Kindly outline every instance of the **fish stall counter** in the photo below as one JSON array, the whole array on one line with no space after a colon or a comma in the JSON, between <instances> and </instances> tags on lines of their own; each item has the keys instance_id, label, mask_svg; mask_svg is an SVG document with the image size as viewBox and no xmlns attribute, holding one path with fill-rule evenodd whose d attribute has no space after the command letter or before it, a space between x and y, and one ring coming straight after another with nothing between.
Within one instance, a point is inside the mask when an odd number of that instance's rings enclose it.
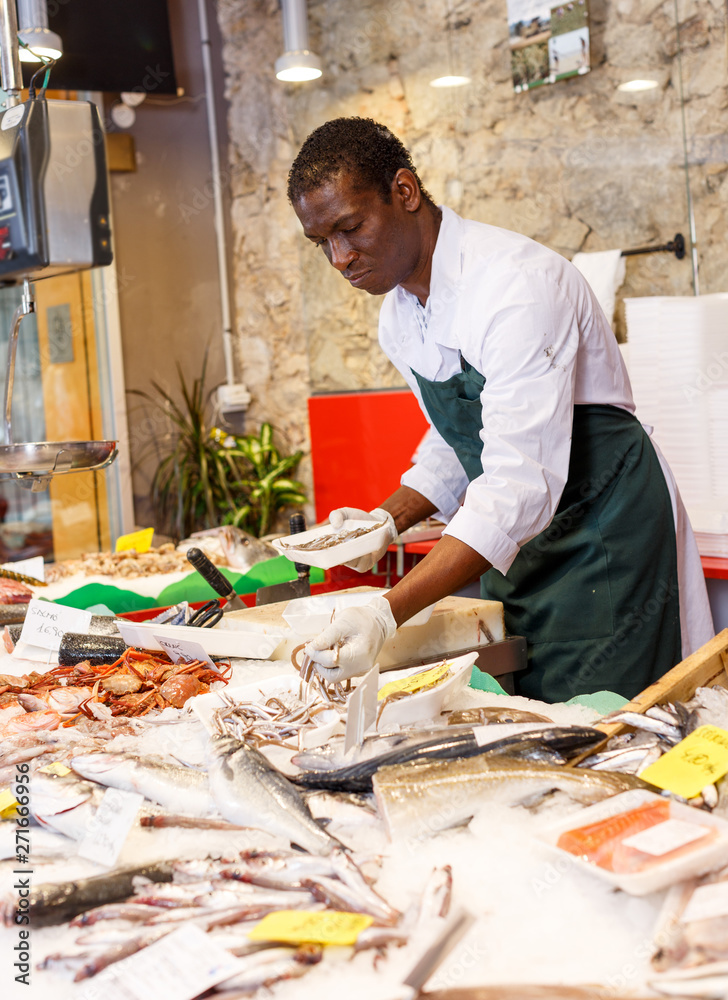
<instances>
[{"instance_id":1,"label":"fish stall counter","mask_svg":"<svg viewBox=\"0 0 728 1000\"><path fill-rule=\"evenodd\" d=\"M94 654L76 638L40 661L20 661L18 645L3 657L0 702L0 908L3 944L3 994L43 1000L148 997L151 983L166 998L297 997L413 997L422 986L429 991L529 983L560 990L592 983L629 996L706 995L706 983L687 979L696 956L717 949L715 899L694 902L701 920L688 922L690 901L703 887L720 896L728 853L721 783L714 802L706 788L688 804L664 797L636 773L657 748L664 756L703 725L728 729L728 693L718 687L641 719L627 718L633 736L606 747L597 712L582 705L550 705L472 688L473 653L366 677L348 688L299 674L289 659L217 659L174 663L163 652L126 647L119 657L114 635L96 633Z\"/></svg>"}]
</instances>

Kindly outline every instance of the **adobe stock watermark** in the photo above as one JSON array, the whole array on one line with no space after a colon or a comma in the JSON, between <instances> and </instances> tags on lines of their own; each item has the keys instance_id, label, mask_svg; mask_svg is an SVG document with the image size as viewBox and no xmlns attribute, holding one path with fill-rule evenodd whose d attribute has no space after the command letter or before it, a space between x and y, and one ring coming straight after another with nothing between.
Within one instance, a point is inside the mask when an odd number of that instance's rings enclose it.
<instances>
[{"instance_id":1,"label":"adobe stock watermark","mask_svg":"<svg viewBox=\"0 0 728 1000\"><path fill-rule=\"evenodd\" d=\"M683 396L688 403L698 398L707 390L718 385L728 386L728 352L724 351L720 353L713 353L712 357L703 371L698 372L692 382L681 387Z\"/></svg>"}]
</instances>

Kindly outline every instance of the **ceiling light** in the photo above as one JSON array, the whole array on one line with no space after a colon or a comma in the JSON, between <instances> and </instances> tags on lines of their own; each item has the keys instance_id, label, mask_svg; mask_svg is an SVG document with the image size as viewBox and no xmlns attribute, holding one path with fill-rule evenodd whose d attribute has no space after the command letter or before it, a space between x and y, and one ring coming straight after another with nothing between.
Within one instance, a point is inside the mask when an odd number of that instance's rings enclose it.
<instances>
[{"instance_id":1,"label":"ceiling light","mask_svg":"<svg viewBox=\"0 0 728 1000\"><path fill-rule=\"evenodd\" d=\"M618 85L617 90L624 92L631 93L650 90L656 88L660 85L657 80L649 79L633 79Z\"/></svg>"},{"instance_id":2,"label":"ceiling light","mask_svg":"<svg viewBox=\"0 0 728 1000\"><path fill-rule=\"evenodd\" d=\"M430 81L430 86L437 88L444 88L464 86L471 82L469 77L453 75L446 75Z\"/></svg>"},{"instance_id":3,"label":"ceiling light","mask_svg":"<svg viewBox=\"0 0 728 1000\"><path fill-rule=\"evenodd\" d=\"M285 52L275 63L276 78L285 82L303 82L316 79L322 75L320 58L308 49L308 30L306 0L282 0L282 10Z\"/></svg>"},{"instance_id":4,"label":"ceiling light","mask_svg":"<svg viewBox=\"0 0 728 1000\"><path fill-rule=\"evenodd\" d=\"M46 0L18 0L18 37L28 48L20 46L19 56L21 61L38 63L43 62L42 58L59 59L64 51L60 37L48 28L48 16Z\"/></svg>"}]
</instances>

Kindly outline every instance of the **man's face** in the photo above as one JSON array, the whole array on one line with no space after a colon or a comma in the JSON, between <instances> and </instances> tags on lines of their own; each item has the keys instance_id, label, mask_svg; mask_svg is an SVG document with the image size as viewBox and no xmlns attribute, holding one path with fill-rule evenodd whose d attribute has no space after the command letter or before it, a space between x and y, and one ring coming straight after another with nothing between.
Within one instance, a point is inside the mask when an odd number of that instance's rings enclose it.
<instances>
[{"instance_id":1,"label":"man's face","mask_svg":"<svg viewBox=\"0 0 728 1000\"><path fill-rule=\"evenodd\" d=\"M358 187L349 173L342 173L297 200L293 206L307 238L315 245L321 247L328 260L354 287L363 289L373 295L384 294L405 281L412 273L420 257L420 236L409 201L394 181L392 203L384 202L379 191Z\"/></svg>"}]
</instances>

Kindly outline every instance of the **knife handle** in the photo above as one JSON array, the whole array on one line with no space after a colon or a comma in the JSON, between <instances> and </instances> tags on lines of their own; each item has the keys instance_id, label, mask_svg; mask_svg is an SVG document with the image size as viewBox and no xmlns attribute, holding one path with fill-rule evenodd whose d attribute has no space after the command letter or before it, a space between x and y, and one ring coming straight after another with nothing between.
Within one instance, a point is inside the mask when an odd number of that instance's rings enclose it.
<instances>
[{"instance_id":1,"label":"knife handle","mask_svg":"<svg viewBox=\"0 0 728 1000\"><path fill-rule=\"evenodd\" d=\"M300 511L291 515L289 519L289 532L291 536L302 532L306 530L305 516ZM303 575L309 576L310 570L310 565L294 563L294 567L299 577Z\"/></svg>"},{"instance_id":2,"label":"knife handle","mask_svg":"<svg viewBox=\"0 0 728 1000\"><path fill-rule=\"evenodd\" d=\"M187 550L187 559L194 568L220 597L230 600L236 596L234 589L230 583L204 553L198 548L194 547Z\"/></svg>"}]
</instances>

